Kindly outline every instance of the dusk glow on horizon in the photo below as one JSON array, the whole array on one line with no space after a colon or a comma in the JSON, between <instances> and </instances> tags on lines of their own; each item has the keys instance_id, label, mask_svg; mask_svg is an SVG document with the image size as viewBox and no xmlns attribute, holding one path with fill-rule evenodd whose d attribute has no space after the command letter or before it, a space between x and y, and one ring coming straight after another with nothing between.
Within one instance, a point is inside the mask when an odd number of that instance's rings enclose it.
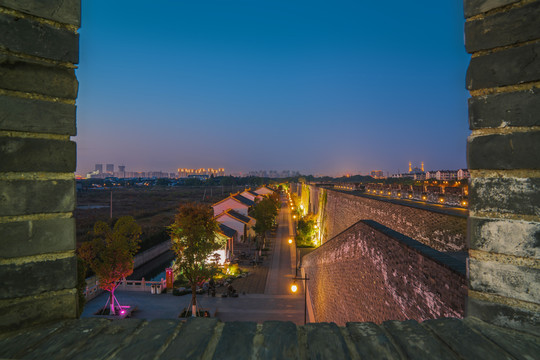
<instances>
[{"instance_id":1,"label":"dusk glow on horizon","mask_svg":"<svg viewBox=\"0 0 540 360\"><path fill-rule=\"evenodd\" d=\"M465 73L470 59L463 46L463 12L461 2L403 1L370 2L352 1L190 1L164 0L159 2L83 0L80 36L80 63L76 74L80 84L78 100L77 174L93 170L96 163L126 165L126 171L175 171L179 168L225 168L226 174L259 170L293 170L315 175L364 174L372 170L406 173L409 160L418 168L423 160L427 170L464 168L468 124Z\"/></svg>"}]
</instances>

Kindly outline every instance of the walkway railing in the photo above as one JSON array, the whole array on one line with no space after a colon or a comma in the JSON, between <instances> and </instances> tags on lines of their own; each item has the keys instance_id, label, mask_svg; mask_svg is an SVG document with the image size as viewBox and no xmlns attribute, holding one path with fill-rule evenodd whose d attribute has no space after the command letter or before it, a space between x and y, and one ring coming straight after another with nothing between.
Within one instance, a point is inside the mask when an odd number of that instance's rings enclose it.
<instances>
[{"instance_id":1,"label":"walkway railing","mask_svg":"<svg viewBox=\"0 0 540 360\"><path fill-rule=\"evenodd\" d=\"M164 288L166 290L166 280L162 279L158 281L147 281L143 278L140 280L127 280L124 278L120 283L117 288L117 290L130 291L145 291L160 294ZM99 283L97 281L94 285L86 287L84 294L87 301L91 300L99 295L104 291L99 287Z\"/></svg>"}]
</instances>

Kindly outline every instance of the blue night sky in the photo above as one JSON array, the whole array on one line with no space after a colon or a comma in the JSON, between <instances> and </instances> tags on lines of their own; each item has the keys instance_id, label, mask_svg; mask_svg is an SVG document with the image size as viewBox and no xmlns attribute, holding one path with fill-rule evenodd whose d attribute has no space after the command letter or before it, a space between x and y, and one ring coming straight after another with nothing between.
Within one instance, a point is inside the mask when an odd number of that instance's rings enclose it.
<instances>
[{"instance_id":1,"label":"blue night sky","mask_svg":"<svg viewBox=\"0 0 540 360\"><path fill-rule=\"evenodd\" d=\"M424 160L427 170L456 169L466 166L465 151L468 132L465 74L469 59L463 44L463 18L461 1L406 1L196 0L125 1L83 0L80 48L78 114L78 174L92 170L95 163L126 164L126 171L174 170L179 167L225 167L227 172L258 170L297 170L305 174L363 173L376 169L393 172L406 171L409 160L416 166Z\"/></svg>"}]
</instances>

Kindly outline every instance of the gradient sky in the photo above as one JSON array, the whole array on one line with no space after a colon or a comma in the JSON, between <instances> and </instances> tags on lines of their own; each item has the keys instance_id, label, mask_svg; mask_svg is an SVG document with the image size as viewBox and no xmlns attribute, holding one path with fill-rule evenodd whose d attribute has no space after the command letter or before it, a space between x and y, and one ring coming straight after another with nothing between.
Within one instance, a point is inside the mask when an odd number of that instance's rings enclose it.
<instances>
[{"instance_id":1,"label":"gradient sky","mask_svg":"<svg viewBox=\"0 0 540 360\"><path fill-rule=\"evenodd\" d=\"M266 169L297 170L305 174L365 173L376 168L389 172L406 171L408 162L418 165L424 160L427 170L456 169L466 166L465 151L468 132L465 74L469 59L463 44L463 17L461 1L403 0L388 1L214 0L161 0L157 1L83 0L80 46L78 117L78 174L93 170L95 163L125 164L127 171L173 171L179 167L223 167L232 172Z\"/></svg>"}]
</instances>

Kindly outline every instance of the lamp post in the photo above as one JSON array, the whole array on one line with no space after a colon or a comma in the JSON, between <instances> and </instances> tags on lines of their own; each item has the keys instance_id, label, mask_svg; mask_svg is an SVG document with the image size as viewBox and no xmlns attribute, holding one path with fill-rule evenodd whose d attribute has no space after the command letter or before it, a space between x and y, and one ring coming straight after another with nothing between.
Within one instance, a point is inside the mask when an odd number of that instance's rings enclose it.
<instances>
[{"instance_id":1,"label":"lamp post","mask_svg":"<svg viewBox=\"0 0 540 360\"><path fill-rule=\"evenodd\" d=\"M304 324L308 323L307 322L307 282L309 279L306 273L306 277L294 277L293 279L293 283L291 286L291 292L296 293L298 289L298 285L297 287L296 282L298 280L304 280L304 307Z\"/></svg>"}]
</instances>

